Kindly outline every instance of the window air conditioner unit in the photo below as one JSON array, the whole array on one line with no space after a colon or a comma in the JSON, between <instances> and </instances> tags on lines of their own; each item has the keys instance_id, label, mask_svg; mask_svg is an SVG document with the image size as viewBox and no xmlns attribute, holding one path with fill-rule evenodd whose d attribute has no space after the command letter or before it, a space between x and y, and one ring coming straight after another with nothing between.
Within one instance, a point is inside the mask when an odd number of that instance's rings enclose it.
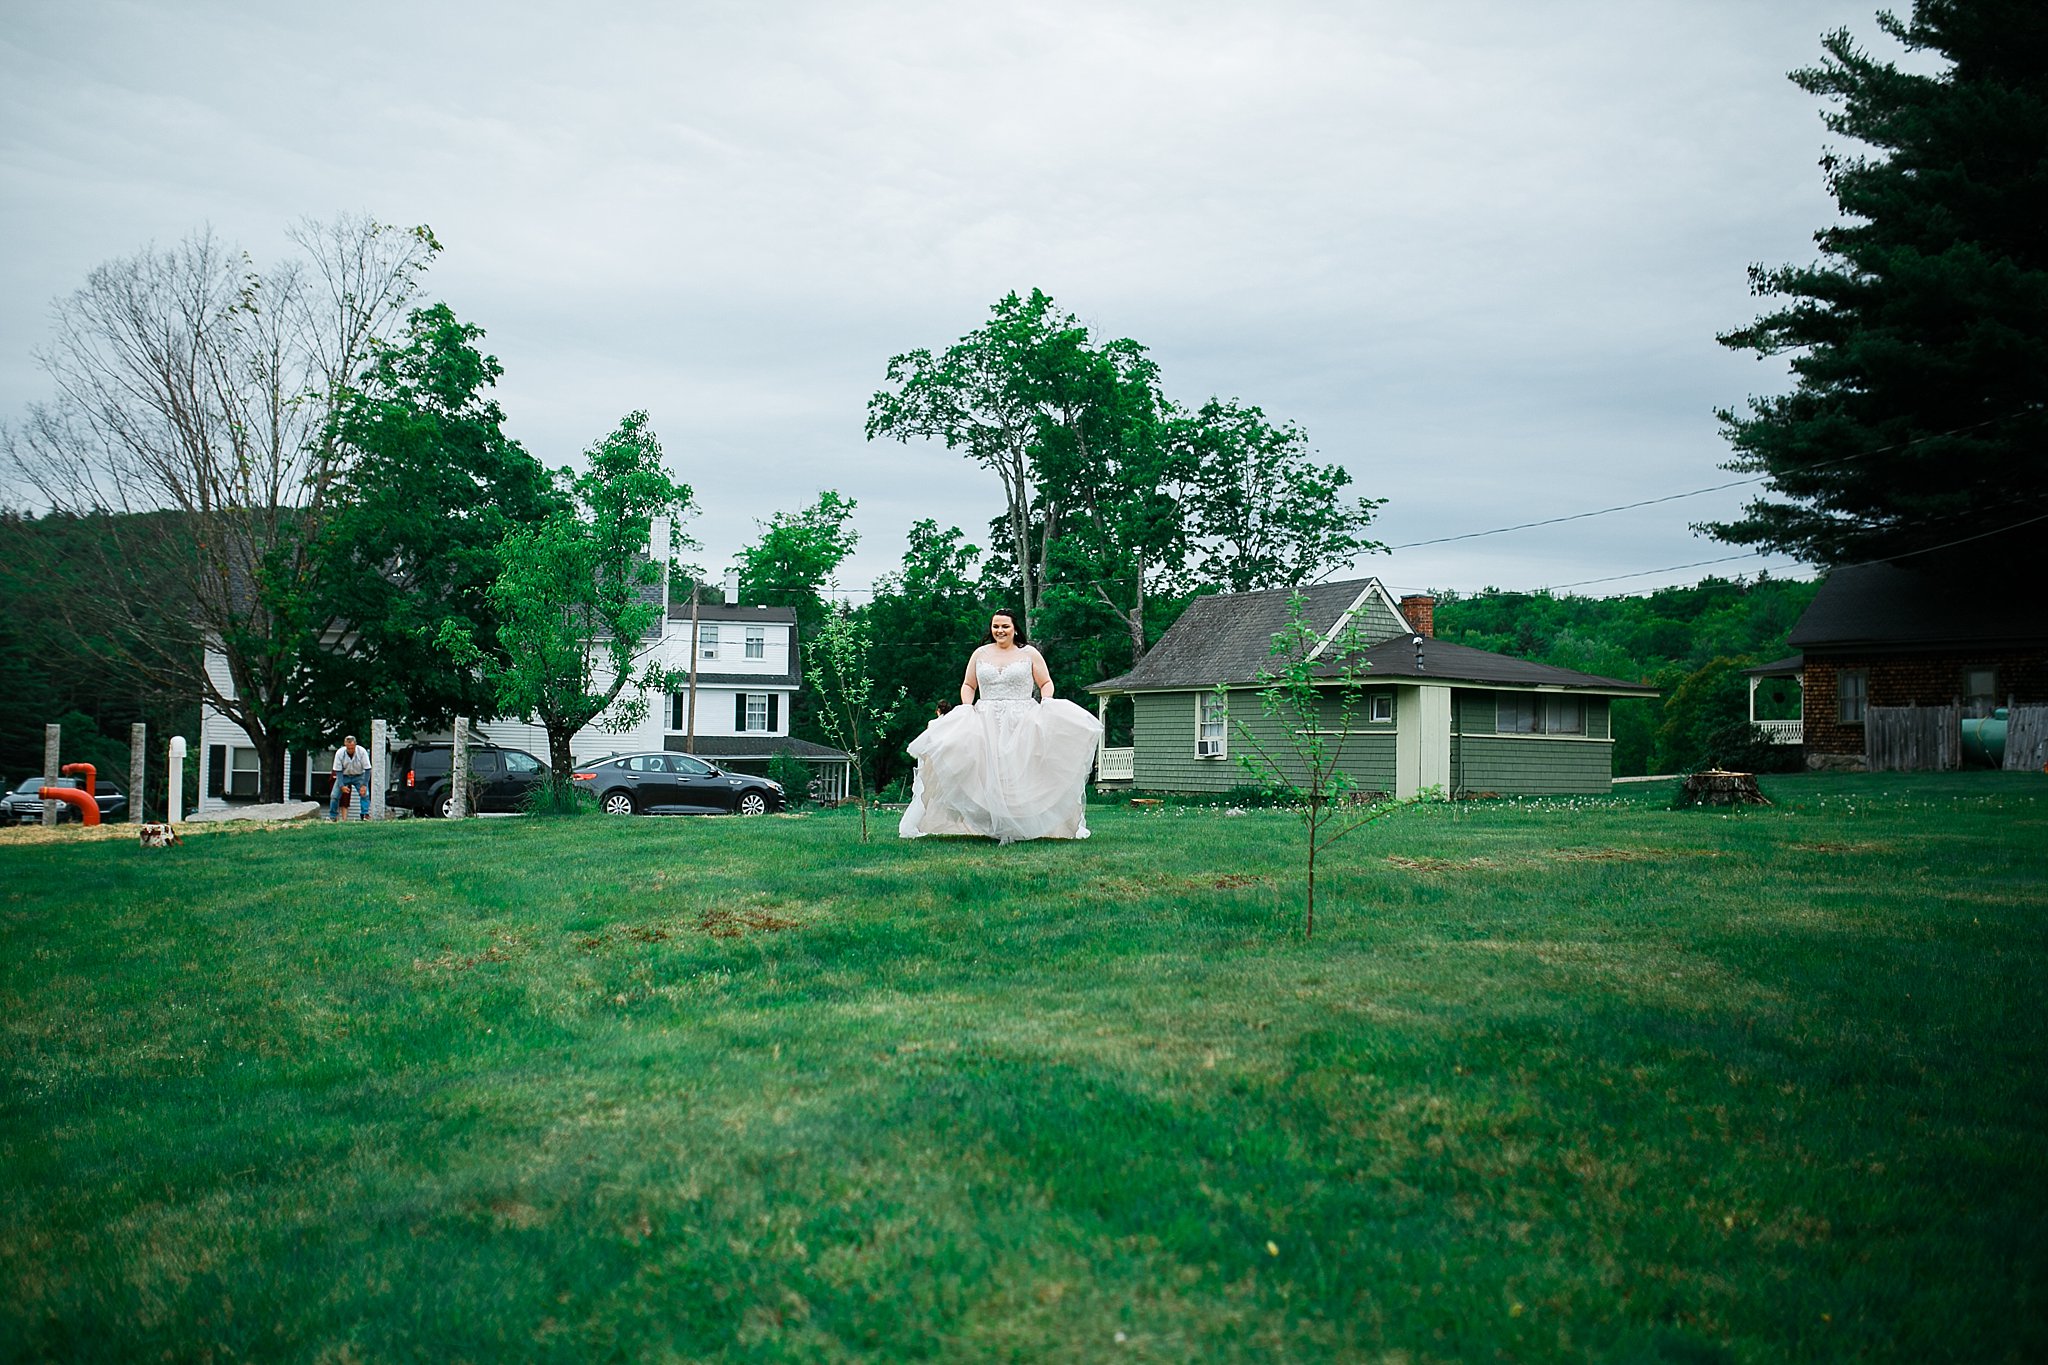
<instances>
[{"instance_id":1,"label":"window air conditioner unit","mask_svg":"<svg viewBox=\"0 0 2048 1365\"><path fill-rule=\"evenodd\" d=\"M1197 746L1197 757L1221 757L1224 751L1224 742L1220 739L1198 739Z\"/></svg>"}]
</instances>

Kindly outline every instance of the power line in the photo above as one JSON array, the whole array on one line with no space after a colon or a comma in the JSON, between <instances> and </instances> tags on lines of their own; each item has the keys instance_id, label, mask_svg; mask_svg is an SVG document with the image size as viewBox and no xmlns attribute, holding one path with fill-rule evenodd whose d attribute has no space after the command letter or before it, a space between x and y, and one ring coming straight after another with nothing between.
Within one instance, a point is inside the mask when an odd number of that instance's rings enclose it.
<instances>
[{"instance_id":1,"label":"power line","mask_svg":"<svg viewBox=\"0 0 2048 1365\"><path fill-rule=\"evenodd\" d=\"M1830 570L1855 567L1882 562L1893 562L1960 546L2000 535L2048 520L2047 512L2005 526L1918 549L1872 559L1830 566ZM1556 591L1561 589L1647 576L1745 559L1765 557L1772 552L1760 550L1655 569L1549 586L1540 591ZM1787 564L1767 567L1797 567L1801 563L1795 560Z\"/></svg>"},{"instance_id":2,"label":"power line","mask_svg":"<svg viewBox=\"0 0 2048 1365\"><path fill-rule=\"evenodd\" d=\"M1380 553L1462 541L1570 522L1684 499L1764 481L1783 473L1806 473L1846 464L1875 455L1905 449L1918 444L1961 434L2003 421L2023 414L2015 412L1837 458L1765 473L1684 492L1598 509L1486 530L1428 539L1390 546Z\"/></svg>"}]
</instances>

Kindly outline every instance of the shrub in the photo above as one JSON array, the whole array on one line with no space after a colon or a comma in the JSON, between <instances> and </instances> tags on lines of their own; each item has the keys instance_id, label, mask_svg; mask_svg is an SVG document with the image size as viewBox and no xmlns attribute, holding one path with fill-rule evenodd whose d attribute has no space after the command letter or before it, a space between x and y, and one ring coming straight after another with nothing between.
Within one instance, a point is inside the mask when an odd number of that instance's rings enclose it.
<instances>
[{"instance_id":1,"label":"shrub","mask_svg":"<svg viewBox=\"0 0 2048 1365\"><path fill-rule=\"evenodd\" d=\"M766 776L784 787L786 808L793 809L811 803L810 785L816 775L810 764L790 753L784 752L773 755L768 761Z\"/></svg>"},{"instance_id":2,"label":"shrub","mask_svg":"<svg viewBox=\"0 0 2048 1365\"><path fill-rule=\"evenodd\" d=\"M594 814L598 808L595 796L575 786L571 778L564 775L551 775L528 794L522 807L526 814L538 817L570 817Z\"/></svg>"}]
</instances>

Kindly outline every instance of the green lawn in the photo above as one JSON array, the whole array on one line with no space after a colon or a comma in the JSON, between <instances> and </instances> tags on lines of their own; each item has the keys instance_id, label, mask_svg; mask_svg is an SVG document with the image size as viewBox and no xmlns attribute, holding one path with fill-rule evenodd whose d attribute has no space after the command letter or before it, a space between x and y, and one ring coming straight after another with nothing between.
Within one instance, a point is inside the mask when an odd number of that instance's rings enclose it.
<instances>
[{"instance_id":1,"label":"green lawn","mask_svg":"<svg viewBox=\"0 0 2048 1365\"><path fill-rule=\"evenodd\" d=\"M1284 813L1105 807L1087 845L856 842L851 813L781 819L416 822L192 835L181 849L145 853L125 838L0 842L0 1359L1239 1359L1727 1361L2048 1359L2048 779L1986 774L1766 779L1773 809L1672 812L1662 785L1605 798L1413 808L1336 846L1322 872L1315 940L1299 936L1298 826Z\"/></svg>"}]
</instances>

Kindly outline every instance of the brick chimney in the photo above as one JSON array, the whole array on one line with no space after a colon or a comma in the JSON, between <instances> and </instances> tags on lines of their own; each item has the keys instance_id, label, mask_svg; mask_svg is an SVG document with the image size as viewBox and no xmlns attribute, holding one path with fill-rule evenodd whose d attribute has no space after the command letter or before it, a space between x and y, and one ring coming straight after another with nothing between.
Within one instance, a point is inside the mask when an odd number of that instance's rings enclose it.
<instances>
[{"instance_id":1,"label":"brick chimney","mask_svg":"<svg viewBox=\"0 0 2048 1365\"><path fill-rule=\"evenodd\" d=\"M1434 636L1434 609L1436 598L1425 595L1410 595L1400 599L1399 604L1400 611L1414 633L1430 639Z\"/></svg>"}]
</instances>

